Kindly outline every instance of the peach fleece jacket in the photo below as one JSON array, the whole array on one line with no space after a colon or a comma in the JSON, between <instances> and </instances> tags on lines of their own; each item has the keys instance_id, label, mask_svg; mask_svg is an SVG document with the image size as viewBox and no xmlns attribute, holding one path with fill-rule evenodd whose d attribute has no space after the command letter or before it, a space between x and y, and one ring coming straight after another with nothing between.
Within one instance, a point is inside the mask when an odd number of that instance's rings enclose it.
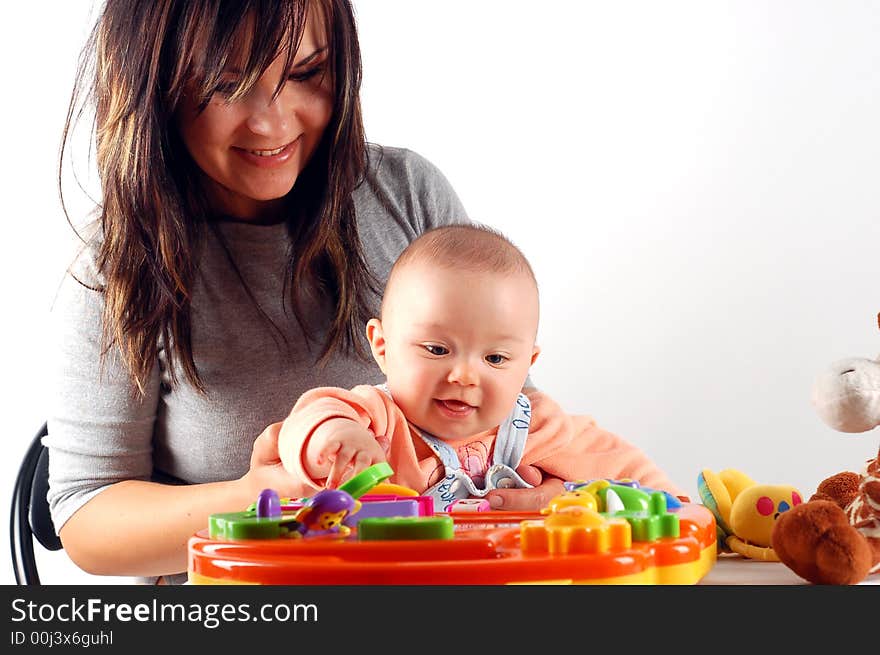
<instances>
[{"instance_id":1,"label":"peach fleece jacket","mask_svg":"<svg viewBox=\"0 0 880 655\"><path fill-rule=\"evenodd\" d=\"M389 439L387 459L395 474L389 481L422 492L444 477L444 468L439 459L422 440L389 395L375 386L360 385L350 390L333 387L322 387L308 391L301 396L283 423L279 436L279 452L284 467L314 491L323 488L324 480L312 480L303 464L308 438L321 423L332 418L347 418ZM564 413L558 404L543 392L528 392L532 410L530 428L521 464L534 466L545 473L563 480L582 480L598 478L630 478L647 487L664 490L676 495L685 495L641 450L619 437L599 427L590 416L574 416ZM497 427L465 439L446 442L462 457L468 453L484 453L491 462L491 447L497 432Z\"/></svg>"}]
</instances>

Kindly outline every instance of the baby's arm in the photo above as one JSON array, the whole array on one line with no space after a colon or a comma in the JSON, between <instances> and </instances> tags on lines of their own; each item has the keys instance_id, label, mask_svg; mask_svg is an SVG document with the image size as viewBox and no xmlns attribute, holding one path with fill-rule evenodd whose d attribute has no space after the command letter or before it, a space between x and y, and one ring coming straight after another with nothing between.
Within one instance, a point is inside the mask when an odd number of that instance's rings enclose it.
<instances>
[{"instance_id":1,"label":"baby's arm","mask_svg":"<svg viewBox=\"0 0 880 655\"><path fill-rule=\"evenodd\" d=\"M643 486L666 491L677 496L686 496L685 492L670 480L666 474L637 446L598 426L591 417L567 415L551 398L540 392L529 394L532 405L532 422L524 460L542 470L565 480L600 478L622 479L627 478L637 481Z\"/></svg>"},{"instance_id":2,"label":"baby's arm","mask_svg":"<svg viewBox=\"0 0 880 655\"><path fill-rule=\"evenodd\" d=\"M324 421L315 428L306 442L303 464L308 475L315 480L326 478L325 487L336 488L342 481L344 476L348 477L353 476L372 465L386 460L385 454L374 433L356 421L346 418L336 417Z\"/></svg>"},{"instance_id":3,"label":"baby's arm","mask_svg":"<svg viewBox=\"0 0 880 655\"><path fill-rule=\"evenodd\" d=\"M384 449L377 441L392 433L396 419L392 412L394 404L378 389L365 385L349 390L333 387L324 387L311 390L301 396L283 422L278 439L278 452L285 470L314 490L340 482L350 464L358 471L373 463L385 460Z\"/></svg>"}]
</instances>

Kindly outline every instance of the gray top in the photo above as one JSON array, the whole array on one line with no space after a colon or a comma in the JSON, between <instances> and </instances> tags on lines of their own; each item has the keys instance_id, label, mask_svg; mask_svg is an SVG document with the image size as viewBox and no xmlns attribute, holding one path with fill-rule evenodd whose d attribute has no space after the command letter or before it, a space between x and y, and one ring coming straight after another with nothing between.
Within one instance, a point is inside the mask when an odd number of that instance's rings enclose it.
<instances>
[{"instance_id":1,"label":"gray top","mask_svg":"<svg viewBox=\"0 0 880 655\"><path fill-rule=\"evenodd\" d=\"M108 485L124 480L169 475L191 484L235 479L247 473L253 441L269 423L283 420L301 393L318 385L347 387L381 382L382 376L376 364L336 353L324 368L315 366L321 343L308 347L283 291L289 244L285 226L225 222L219 226L238 268L261 308L284 333L286 343L254 307L214 236L208 237L192 296L192 344L195 363L208 393L199 395L178 372L178 386L171 388L164 352L152 372L143 399L133 399L129 376L112 350L100 369L102 294L87 289L66 275L52 309L48 435L43 441L50 449L50 509L58 531L75 511ZM354 193L360 235L368 265L383 285L396 258L407 244L429 227L467 220L464 209L447 180L431 163L411 151L370 145L370 160L378 185L362 184ZM93 249L79 256L73 268L81 279L97 279ZM308 311L325 325L332 306L318 302Z\"/></svg>"}]
</instances>

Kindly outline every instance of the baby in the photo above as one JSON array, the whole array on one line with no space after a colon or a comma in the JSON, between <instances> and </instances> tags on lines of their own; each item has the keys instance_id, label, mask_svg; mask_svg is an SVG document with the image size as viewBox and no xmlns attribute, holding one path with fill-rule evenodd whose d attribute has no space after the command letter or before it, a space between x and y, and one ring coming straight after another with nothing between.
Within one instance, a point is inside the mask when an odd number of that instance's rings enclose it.
<instances>
[{"instance_id":1,"label":"baby","mask_svg":"<svg viewBox=\"0 0 880 655\"><path fill-rule=\"evenodd\" d=\"M523 254L501 234L484 226L456 225L429 230L410 244L394 264L385 289L380 318L370 319L366 329L373 356L386 377L386 384L347 389L324 387L303 394L281 426L278 448L284 468L316 489L337 487L345 478L381 461L388 461L395 473L391 481L433 497L438 512L459 499L485 496L492 488L536 486L545 474L566 480L631 478L648 487L683 494L639 449L597 426L589 416L568 416L548 395L524 386L540 350L536 344L539 316L538 288L532 269Z\"/></svg>"}]
</instances>

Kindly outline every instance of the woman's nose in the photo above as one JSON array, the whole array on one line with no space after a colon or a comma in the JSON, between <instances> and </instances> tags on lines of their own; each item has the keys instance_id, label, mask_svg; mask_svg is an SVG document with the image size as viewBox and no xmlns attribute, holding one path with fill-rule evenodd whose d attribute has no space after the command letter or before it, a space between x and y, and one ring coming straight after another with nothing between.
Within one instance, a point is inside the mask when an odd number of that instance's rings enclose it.
<instances>
[{"instance_id":1,"label":"woman's nose","mask_svg":"<svg viewBox=\"0 0 880 655\"><path fill-rule=\"evenodd\" d=\"M479 380L477 368L469 358L459 358L455 363L448 376L448 381L454 383L465 385L476 385Z\"/></svg>"},{"instance_id":2,"label":"woman's nose","mask_svg":"<svg viewBox=\"0 0 880 655\"><path fill-rule=\"evenodd\" d=\"M254 89L247 99L248 115L246 122L248 129L255 134L266 136L287 136L289 132L288 127L293 113L285 96L284 90L275 97L271 91Z\"/></svg>"}]
</instances>

